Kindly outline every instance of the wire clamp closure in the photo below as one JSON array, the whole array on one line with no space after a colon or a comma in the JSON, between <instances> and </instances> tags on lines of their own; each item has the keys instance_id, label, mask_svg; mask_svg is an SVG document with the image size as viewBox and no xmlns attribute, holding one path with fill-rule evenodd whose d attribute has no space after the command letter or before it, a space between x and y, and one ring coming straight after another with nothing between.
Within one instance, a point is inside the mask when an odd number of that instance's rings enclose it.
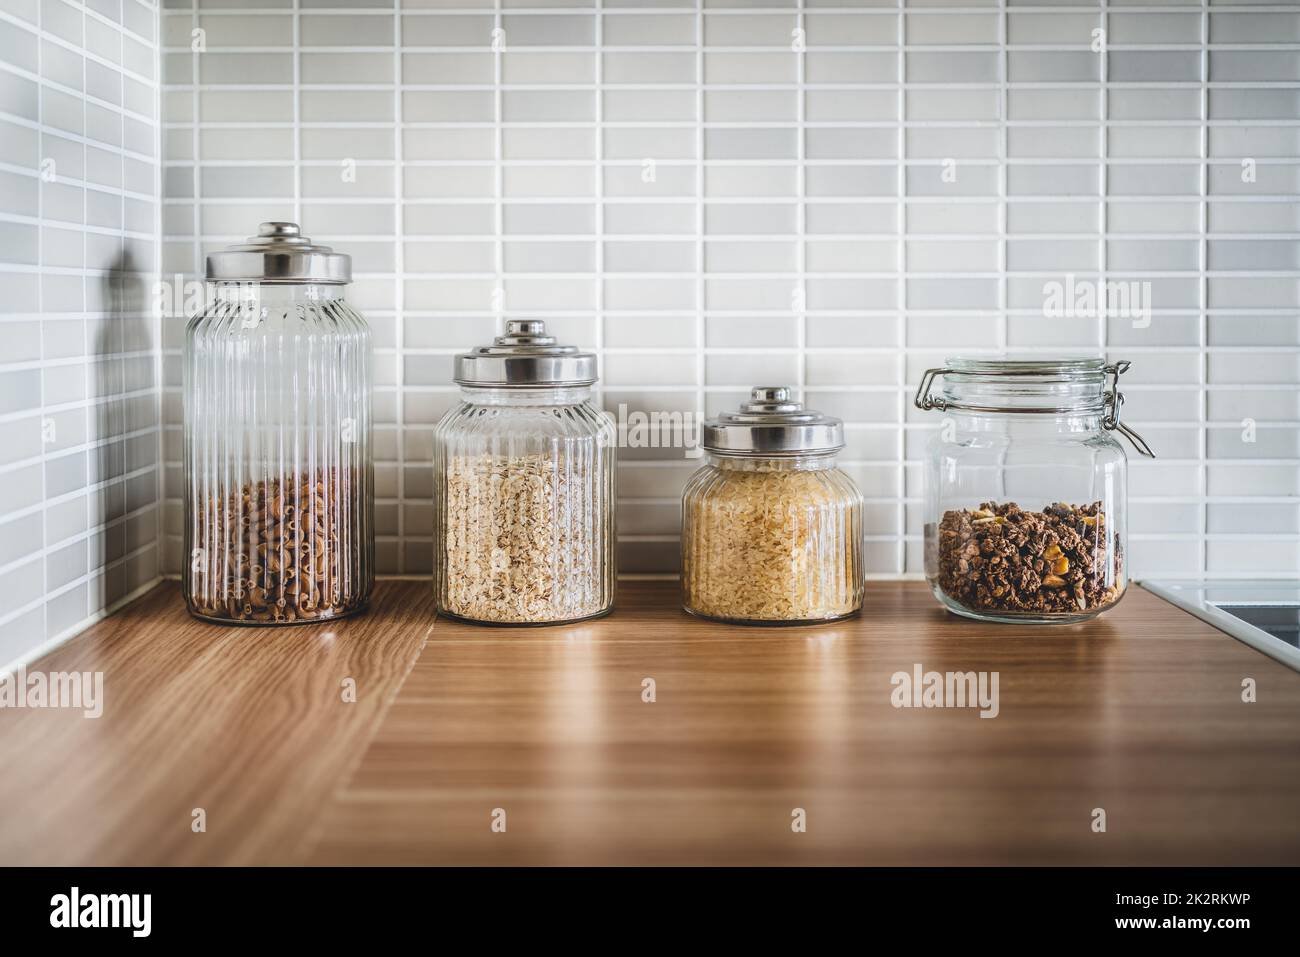
<instances>
[{"instance_id":1,"label":"wire clamp closure","mask_svg":"<svg viewBox=\"0 0 1300 957\"><path fill-rule=\"evenodd\" d=\"M936 379L953 372L950 367L928 368L923 375L914 400L915 407L924 411L954 409L979 413L1032 414L1046 414L1065 415L1078 410L1069 406L1034 407L988 406L951 402L941 396L930 394ZM1120 360L1112 364L1103 366L1102 370L1108 381L1104 387L1102 397L1102 425L1104 429L1121 433L1141 455L1151 458L1157 457L1149 444L1135 431L1121 421L1121 410L1125 400L1118 388L1119 377L1132 366L1128 360ZM986 374L1013 377L1034 374L1009 370Z\"/></svg>"},{"instance_id":2,"label":"wire clamp closure","mask_svg":"<svg viewBox=\"0 0 1300 957\"><path fill-rule=\"evenodd\" d=\"M1118 389L1119 377L1132 366L1128 360L1120 360L1113 364L1105 366L1103 370L1110 378L1110 385L1103 395L1104 404L1103 425L1105 429L1120 432L1139 453L1151 459L1156 457L1154 452L1146 441L1135 431L1121 422L1121 411L1126 397Z\"/></svg>"}]
</instances>

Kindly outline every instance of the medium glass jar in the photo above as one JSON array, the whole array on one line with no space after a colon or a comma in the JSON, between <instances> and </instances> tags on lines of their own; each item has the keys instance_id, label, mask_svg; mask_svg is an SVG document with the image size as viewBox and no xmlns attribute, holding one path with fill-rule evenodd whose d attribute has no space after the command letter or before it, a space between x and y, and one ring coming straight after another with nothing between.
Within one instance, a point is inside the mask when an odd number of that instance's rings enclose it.
<instances>
[{"instance_id":1,"label":"medium glass jar","mask_svg":"<svg viewBox=\"0 0 1300 957\"><path fill-rule=\"evenodd\" d=\"M435 588L438 612L470 621L503 624L554 624L602 616L612 609L615 592L615 431L609 419L591 404L591 387L596 381L596 356L556 343L541 321L512 320L494 343L457 357L455 380L461 387L461 402L444 416L435 430Z\"/></svg>"},{"instance_id":2,"label":"medium glass jar","mask_svg":"<svg viewBox=\"0 0 1300 957\"><path fill-rule=\"evenodd\" d=\"M210 304L187 324L184 361L185 457L185 552L184 593L190 612L200 618L236 624L286 624L336 618L364 608L373 584L373 491L371 433L371 342L367 322L343 298L350 277L350 257L311 243L292 223L262 223L257 237L208 257L206 275L213 293Z\"/></svg>"},{"instance_id":3,"label":"medium glass jar","mask_svg":"<svg viewBox=\"0 0 1300 957\"><path fill-rule=\"evenodd\" d=\"M702 442L709 459L689 480L683 494L681 543L683 602L685 610L697 616L745 624L775 624L827 621L846 617L860 611L864 592L862 498L853 481L837 467L836 457L844 445L842 421L802 407L787 387L756 387L742 408L705 423Z\"/></svg>"},{"instance_id":4,"label":"medium glass jar","mask_svg":"<svg viewBox=\"0 0 1300 957\"><path fill-rule=\"evenodd\" d=\"M1153 455L1144 441L1119 421L1123 398L1116 385L1130 363L1107 364L1101 359L1022 360L999 358L952 358L945 367L926 371L915 399L918 408L943 410L948 418L929 444L925 469L924 553L927 578L937 599L954 613L983 620L1038 623L1075 622L1090 618L1119 602L1127 587L1127 455L1112 433L1121 431L1144 455ZM932 396L929 389L942 376L942 393Z\"/></svg>"}]
</instances>

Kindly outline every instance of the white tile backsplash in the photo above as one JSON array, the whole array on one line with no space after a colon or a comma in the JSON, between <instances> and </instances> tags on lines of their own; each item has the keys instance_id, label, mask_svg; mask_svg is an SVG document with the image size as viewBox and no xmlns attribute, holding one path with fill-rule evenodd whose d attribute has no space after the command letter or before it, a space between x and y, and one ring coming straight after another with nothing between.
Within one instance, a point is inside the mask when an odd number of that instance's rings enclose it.
<instances>
[{"instance_id":1,"label":"white tile backsplash","mask_svg":"<svg viewBox=\"0 0 1300 957\"><path fill-rule=\"evenodd\" d=\"M48 641L74 631L159 576L161 498L160 331L148 303L160 251L157 44L158 7L142 0L87 6L65 0L45 0L24 12L9 5L0 10L0 330L5 345L0 354L0 532L8 547L0 550L0 665L25 657Z\"/></svg>"},{"instance_id":2,"label":"white tile backsplash","mask_svg":"<svg viewBox=\"0 0 1300 957\"><path fill-rule=\"evenodd\" d=\"M140 0L123 0L120 23L68 0L46 0L32 17L0 11L0 316L12 345L0 366L5 522L41 534L44 559L100 540L99 521L139 548L115 556L112 577L66 562L46 613L46 562L0 564L21 594L0 623L0 653L16 629L62 623L106 588L161 566L148 537L148 482L161 455L168 486L165 569L179 564L179 328L117 344L101 363L102 262L116 250L192 277L207 250L250 234L261 219L298 219L308 234L352 253L358 278L351 293L375 327L379 561L385 574L428 571L429 443L434 422L452 400L451 355L490 336L505 311L544 316L561 335L601 352L606 407L717 412L762 378L788 381L849 424L846 463L868 497L869 571L880 576L919 572L918 452L934 423L909 405L918 374L952 350L1108 353L1134 361L1127 409L1162 457L1133 465L1133 565L1139 576L1300 572L1300 92L1300 16L1293 4L928 2L664 3L293 4L169 0L161 11ZM621 559L627 571L669 571L675 563L675 499L693 465L669 449L629 453L621 470ZM1070 277L1151 282L1151 321L1043 318L1043 285ZM58 422L58 441L32 449L45 418ZM152 197L161 137L162 223ZM151 393L161 384L165 414L161 443ZM36 188L44 158L60 175ZM163 107L155 107L160 36Z\"/></svg>"}]
</instances>

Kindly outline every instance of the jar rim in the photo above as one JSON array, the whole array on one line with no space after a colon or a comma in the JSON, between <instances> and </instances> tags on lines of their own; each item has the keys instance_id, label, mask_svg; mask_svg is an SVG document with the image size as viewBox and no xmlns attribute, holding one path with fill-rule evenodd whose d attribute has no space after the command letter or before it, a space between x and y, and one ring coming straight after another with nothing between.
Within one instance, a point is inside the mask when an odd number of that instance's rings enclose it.
<instances>
[{"instance_id":1,"label":"jar rim","mask_svg":"<svg viewBox=\"0 0 1300 957\"><path fill-rule=\"evenodd\" d=\"M1106 361L1093 357L1047 357L998 355L994 356L956 356L948 358L946 368L938 370L942 377L941 397L936 404L952 410L990 414L1031 412L1058 414L1097 414L1105 410Z\"/></svg>"},{"instance_id":2,"label":"jar rim","mask_svg":"<svg viewBox=\"0 0 1300 957\"><path fill-rule=\"evenodd\" d=\"M1048 358L1007 355L1003 356L956 356L947 358L946 363L949 375L975 377L1022 377L1043 381L1053 379L1071 379L1091 377L1104 377L1106 370L1105 360L1099 357L1054 357Z\"/></svg>"},{"instance_id":3,"label":"jar rim","mask_svg":"<svg viewBox=\"0 0 1300 957\"><path fill-rule=\"evenodd\" d=\"M1121 431L1141 454L1154 458L1154 453L1143 438L1119 420L1125 396L1118 389L1119 378L1131 367L1127 359L1110 362L1094 357L1050 359L1003 357L952 357L947 367L927 369L922 376L914 401L915 407L924 411L935 409L962 411L981 414L1043 414L1064 415L1101 413L1103 429ZM944 378L943 394L936 396L929 391L938 377ZM981 392L978 386L1007 386ZM1057 400L1052 405L1038 404L1044 398ZM973 387L967 393L960 391L962 385Z\"/></svg>"}]
</instances>

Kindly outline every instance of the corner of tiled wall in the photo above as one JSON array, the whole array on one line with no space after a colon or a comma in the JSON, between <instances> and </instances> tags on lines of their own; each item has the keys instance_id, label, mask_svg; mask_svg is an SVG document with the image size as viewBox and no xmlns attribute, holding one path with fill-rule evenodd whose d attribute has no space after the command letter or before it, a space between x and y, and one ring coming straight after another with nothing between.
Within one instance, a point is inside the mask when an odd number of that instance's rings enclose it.
<instances>
[{"instance_id":1,"label":"corner of tiled wall","mask_svg":"<svg viewBox=\"0 0 1300 957\"><path fill-rule=\"evenodd\" d=\"M560 7L531 0L265 0L167 0L161 12L163 194L161 272L192 280L208 250L249 235L261 219L297 219L309 235L353 254L358 278L350 294L375 327L379 564L384 575L430 572L431 429L453 398L451 355L490 336L505 314L545 317L560 335L601 352L602 400L610 411L718 412L757 380L792 382L812 404L847 419L849 467L866 492L870 574L915 575L920 570L919 449L935 423L909 405L920 372L953 351L1105 354L1133 360L1125 417L1142 426L1161 458L1135 463L1132 480L1132 567L1140 577L1279 575L1300 571L1300 140L1300 10L1288 3L964 0L776 0L583 0ZM619 472L622 569L661 573L675 568L679 489L695 465L677 449L627 449ZM166 477L164 569L180 568L180 314L162 329L163 453ZM1071 282L1150 282L1145 316L1045 317L1045 287ZM25 88L37 75L20 63L4 73L3 121L31 131ZM4 210L0 229L35 228L29 212ZM30 33L35 14L5 13L4 27ZM4 366L18 376L41 368L39 355ZM67 0L44 0L41 8L83 10ZM86 77L104 64L88 55Z\"/></svg>"},{"instance_id":2,"label":"corner of tiled wall","mask_svg":"<svg viewBox=\"0 0 1300 957\"><path fill-rule=\"evenodd\" d=\"M0 14L0 665L28 658L159 580L161 508L159 338L152 302L159 244L158 8L145 0L6 0Z\"/></svg>"}]
</instances>

